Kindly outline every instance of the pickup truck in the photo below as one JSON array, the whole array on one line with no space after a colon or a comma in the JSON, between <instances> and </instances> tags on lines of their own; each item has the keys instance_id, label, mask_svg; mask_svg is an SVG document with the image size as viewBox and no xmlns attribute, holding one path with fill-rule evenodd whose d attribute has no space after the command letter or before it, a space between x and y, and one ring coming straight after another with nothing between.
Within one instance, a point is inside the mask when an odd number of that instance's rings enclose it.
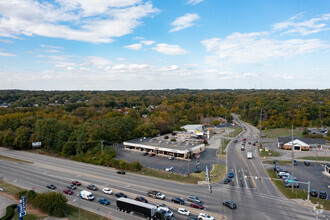
<instances>
[{"instance_id":1,"label":"pickup truck","mask_svg":"<svg viewBox=\"0 0 330 220\"><path fill-rule=\"evenodd\" d=\"M164 200L165 199L165 195L158 191L152 190L148 192L148 196L151 197L158 199Z\"/></svg>"}]
</instances>

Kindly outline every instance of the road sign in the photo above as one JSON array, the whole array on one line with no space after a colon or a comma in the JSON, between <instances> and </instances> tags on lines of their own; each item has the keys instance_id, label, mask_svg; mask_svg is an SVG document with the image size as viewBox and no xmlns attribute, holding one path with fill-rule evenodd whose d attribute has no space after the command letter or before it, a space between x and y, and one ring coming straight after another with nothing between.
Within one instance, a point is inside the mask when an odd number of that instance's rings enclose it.
<instances>
[{"instance_id":1,"label":"road sign","mask_svg":"<svg viewBox=\"0 0 330 220\"><path fill-rule=\"evenodd\" d=\"M22 207L21 212L25 212L26 210L25 196L21 197L21 202L20 200L21 204L21 209Z\"/></svg>"}]
</instances>

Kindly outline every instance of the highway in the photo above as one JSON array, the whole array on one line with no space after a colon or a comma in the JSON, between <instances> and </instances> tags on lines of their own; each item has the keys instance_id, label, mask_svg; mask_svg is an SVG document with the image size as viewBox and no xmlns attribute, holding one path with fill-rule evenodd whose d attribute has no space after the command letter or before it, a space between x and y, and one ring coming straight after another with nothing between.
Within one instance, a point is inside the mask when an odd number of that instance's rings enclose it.
<instances>
[{"instance_id":1,"label":"highway","mask_svg":"<svg viewBox=\"0 0 330 220\"><path fill-rule=\"evenodd\" d=\"M184 207L190 211L195 216L202 212L208 213L218 219L330 219L323 213L315 212L311 209L299 205L283 197L269 180L248 180L243 176L257 176L268 177L257 155L256 149L253 149L253 160L247 160L245 151L241 151L239 142L235 144L231 141L227 148L227 159L228 169L234 169L235 174L233 183L229 185L218 183L212 185L212 193L209 193L207 185L199 185L185 184L129 173L122 175L116 174L116 170L109 168L43 155L20 151L16 151L0 148L0 155L11 157L32 162L28 163L0 160L0 176L10 183L28 189L34 187L37 192L47 191L46 185L53 184L57 186L56 191L60 192L73 180L79 180L84 185L75 190L75 194L67 197L71 205L79 206L79 200L76 196L80 190L85 189L88 184L92 183L99 187L99 190L94 192L96 200L92 202L80 200L81 207L99 214L109 217L111 211L111 219L133 219L130 214L120 212L115 209L116 196L112 195L106 195L101 192L103 187L109 187L114 193L123 192L131 198L138 196L144 196L151 203L165 203L171 207L176 219L187 219L177 213L177 208ZM206 210L201 211L189 207L187 200L187 195L195 195L202 199L205 203ZM255 137L257 129L243 122L239 122L247 128L239 138L247 138L249 142ZM153 199L148 197L146 192L151 189L159 190L167 196L166 200ZM237 202L238 210L232 210L222 205L223 200L231 200ZM171 203L171 197L182 197L186 202L185 206ZM97 200L101 197L108 198L111 202L110 206L98 205ZM135 219L143 219L135 215Z\"/></svg>"}]
</instances>

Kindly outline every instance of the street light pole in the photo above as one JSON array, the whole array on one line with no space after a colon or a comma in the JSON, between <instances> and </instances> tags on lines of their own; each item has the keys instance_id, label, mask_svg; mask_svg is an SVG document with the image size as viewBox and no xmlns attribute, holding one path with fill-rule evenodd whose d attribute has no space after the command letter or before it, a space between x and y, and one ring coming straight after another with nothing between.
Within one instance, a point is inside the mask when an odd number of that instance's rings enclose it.
<instances>
[{"instance_id":1,"label":"street light pole","mask_svg":"<svg viewBox=\"0 0 330 220\"><path fill-rule=\"evenodd\" d=\"M293 136L293 124L292 126L292 192L294 192L294 151Z\"/></svg>"}]
</instances>

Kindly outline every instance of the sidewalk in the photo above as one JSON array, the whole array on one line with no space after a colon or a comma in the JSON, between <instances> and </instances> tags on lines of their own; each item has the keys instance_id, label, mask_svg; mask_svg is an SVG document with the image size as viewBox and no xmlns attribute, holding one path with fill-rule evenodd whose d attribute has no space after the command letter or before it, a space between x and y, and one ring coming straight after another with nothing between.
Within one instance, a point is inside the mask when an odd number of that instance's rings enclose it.
<instances>
[{"instance_id":1,"label":"sidewalk","mask_svg":"<svg viewBox=\"0 0 330 220\"><path fill-rule=\"evenodd\" d=\"M15 203L17 202L5 196L0 192L0 218L4 216L6 213L6 209L9 205L13 204L17 204Z\"/></svg>"}]
</instances>

